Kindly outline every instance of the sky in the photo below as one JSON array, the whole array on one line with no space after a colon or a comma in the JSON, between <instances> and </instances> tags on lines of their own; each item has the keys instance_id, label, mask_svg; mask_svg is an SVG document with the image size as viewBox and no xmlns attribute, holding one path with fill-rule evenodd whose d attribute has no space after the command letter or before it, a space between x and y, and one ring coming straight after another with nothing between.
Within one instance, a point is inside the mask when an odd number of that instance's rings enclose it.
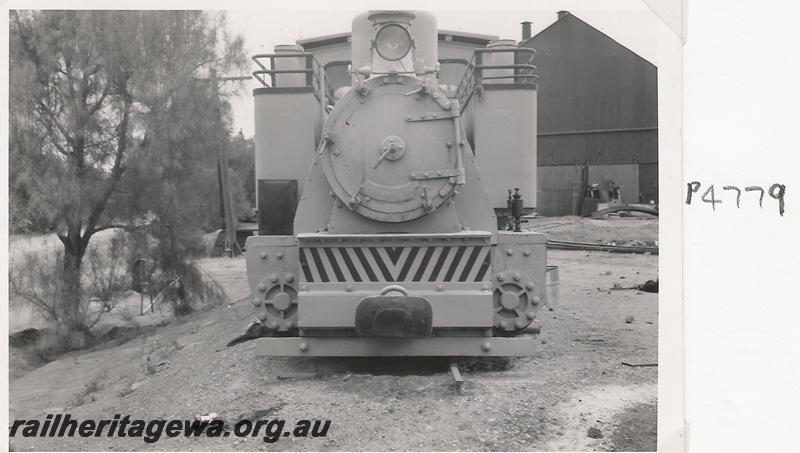
<instances>
[{"instance_id":1,"label":"sky","mask_svg":"<svg viewBox=\"0 0 800 453\"><path fill-rule=\"evenodd\" d=\"M598 29L657 66L656 17L641 1L605 0L600 10L599 2L573 1L548 1L528 2L536 8L525 10L520 8L488 10L472 9L427 9L437 17L439 29L469 32L498 36L502 39L521 40L521 21L533 21L531 33L535 34L556 21L556 11L566 10ZM258 53L270 53L275 45L292 43L300 39L350 31L350 25L353 18L365 9L352 8L331 10L312 9L306 8L291 10L239 9L226 11L229 31L243 35L248 56ZM254 135L254 123L252 89L260 85L252 80L245 83L232 102L233 118L233 131L241 130L246 138ZM408 3L404 2L402 7L409 8Z\"/></svg>"}]
</instances>

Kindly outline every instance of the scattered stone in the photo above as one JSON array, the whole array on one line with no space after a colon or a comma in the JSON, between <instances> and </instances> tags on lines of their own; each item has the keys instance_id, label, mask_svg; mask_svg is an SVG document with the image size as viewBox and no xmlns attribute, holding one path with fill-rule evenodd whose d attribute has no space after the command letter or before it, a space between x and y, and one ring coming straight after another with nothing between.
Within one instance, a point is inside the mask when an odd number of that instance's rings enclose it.
<instances>
[{"instance_id":1,"label":"scattered stone","mask_svg":"<svg viewBox=\"0 0 800 453\"><path fill-rule=\"evenodd\" d=\"M627 315L625 319L625 323L629 323L627 324L633 323L634 319L635 319L634 316L630 315Z\"/></svg>"},{"instance_id":2,"label":"scattered stone","mask_svg":"<svg viewBox=\"0 0 800 453\"><path fill-rule=\"evenodd\" d=\"M602 434L601 430L595 427L590 427L587 433L588 437L596 439L600 439L603 438L603 434Z\"/></svg>"},{"instance_id":3,"label":"scattered stone","mask_svg":"<svg viewBox=\"0 0 800 453\"><path fill-rule=\"evenodd\" d=\"M284 406L281 404L276 406L258 410L243 413L238 416L237 421L247 420L253 422L264 418L271 415Z\"/></svg>"},{"instance_id":4,"label":"scattered stone","mask_svg":"<svg viewBox=\"0 0 800 453\"><path fill-rule=\"evenodd\" d=\"M637 288L641 290L641 291L653 293L658 293L658 280L652 281L654 280L649 280Z\"/></svg>"}]
</instances>

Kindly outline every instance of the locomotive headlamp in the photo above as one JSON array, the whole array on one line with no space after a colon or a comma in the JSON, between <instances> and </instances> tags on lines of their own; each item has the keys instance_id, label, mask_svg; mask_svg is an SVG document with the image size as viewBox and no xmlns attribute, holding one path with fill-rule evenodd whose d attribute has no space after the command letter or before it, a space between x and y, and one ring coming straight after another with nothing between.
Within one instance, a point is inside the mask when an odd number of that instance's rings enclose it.
<instances>
[{"instance_id":1,"label":"locomotive headlamp","mask_svg":"<svg viewBox=\"0 0 800 453\"><path fill-rule=\"evenodd\" d=\"M390 61L396 61L401 59L407 55L411 48L411 38L407 30L402 26L395 24L389 24L382 27L378 32L375 39L375 48L380 56L384 59Z\"/></svg>"}]
</instances>

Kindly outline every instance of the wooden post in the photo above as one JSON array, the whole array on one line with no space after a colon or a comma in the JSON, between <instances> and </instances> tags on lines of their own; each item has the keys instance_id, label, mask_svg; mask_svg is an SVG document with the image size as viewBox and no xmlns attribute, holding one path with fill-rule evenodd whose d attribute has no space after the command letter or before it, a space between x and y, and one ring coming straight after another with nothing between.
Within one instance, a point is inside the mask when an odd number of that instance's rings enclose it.
<instances>
[{"instance_id":1,"label":"wooden post","mask_svg":"<svg viewBox=\"0 0 800 453\"><path fill-rule=\"evenodd\" d=\"M238 248L236 233L235 217L231 200L230 190L228 178L228 163L225 143L221 138L218 142L218 164L220 179L219 184L221 188L221 202L225 227L226 238L225 243L225 250L230 257L234 257ZM222 122L219 94L219 81L217 77L216 71L213 67L210 72L210 78L212 87L215 106L215 112L218 119Z\"/></svg>"}]
</instances>

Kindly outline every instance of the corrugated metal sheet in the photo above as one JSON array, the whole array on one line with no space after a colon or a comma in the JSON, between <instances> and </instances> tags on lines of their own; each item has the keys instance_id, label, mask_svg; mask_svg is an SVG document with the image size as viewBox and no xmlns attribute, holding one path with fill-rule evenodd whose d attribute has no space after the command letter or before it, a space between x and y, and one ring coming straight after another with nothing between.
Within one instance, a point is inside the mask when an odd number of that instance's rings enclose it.
<instances>
[{"instance_id":1,"label":"corrugated metal sheet","mask_svg":"<svg viewBox=\"0 0 800 453\"><path fill-rule=\"evenodd\" d=\"M651 200L658 202L658 164L655 163L651 164L641 164L639 167L639 191L643 196L642 202L648 202Z\"/></svg>"},{"instance_id":2,"label":"corrugated metal sheet","mask_svg":"<svg viewBox=\"0 0 800 453\"><path fill-rule=\"evenodd\" d=\"M539 77L539 133L581 130L657 127L657 70L655 66L572 14L565 14L554 23L522 45L536 49L537 53L534 62L537 66Z\"/></svg>"},{"instance_id":3,"label":"corrugated metal sheet","mask_svg":"<svg viewBox=\"0 0 800 453\"><path fill-rule=\"evenodd\" d=\"M573 195L573 182L580 182L580 166L566 165L559 166L540 166L537 170L539 183L537 212L543 216L558 216L572 214ZM612 180L619 186L623 202L639 202L639 164L622 164L620 165L589 165L589 184L601 184L606 180Z\"/></svg>"},{"instance_id":4,"label":"corrugated metal sheet","mask_svg":"<svg viewBox=\"0 0 800 453\"><path fill-rule=\"evenodd\" d=\"M564 13L557 21L521 45L534 48L537 52L534 62L537 66L539 76L538 109L538 165L569 165L658 164L658 148L657 67L572 14ZM543 179L539 184L546 191L560 191L557 187L549 187ZM632 201L638 201L638 189Z\"/></svg>"},{"instance_id":5,"label":"corrugated metal sheet","mask_svg":"<svg viewBox=\"0 0 800 453\"><path fill-rule=\"evenodd\" d=\"M657 164L658 160L658 131L653 128L643 130L635 130L557 135L538 135L538 165L595 165L645 163Z\"/></svg>"},{"instance_id":6,"label":"corrugated metal sheet","mask_svg":"<svg viewBox=\"0 0 800 453\"><path fill-rule=\"evenodd\" d=\"M555 216L571 214L572 208L572 187L573 181L580 181L580 167L569 165L565 166L540 166L537 170L539 185L537 200L537 211L540 215L547 216Z\"/></svg>"},{"instance_id":7,"label":"corrugated metal sheet","mask_svg":"<svg viewBox=\"0 0 800 453\"><path fill-rule=\"evenodd\" d=\"M606 180L613 180L620 188L620 192L623 202L638 202L639 198L639 165L635 164L626 164L622 165L589 165L589 184L601 184Z\"/></svg>"}]
</instances>

